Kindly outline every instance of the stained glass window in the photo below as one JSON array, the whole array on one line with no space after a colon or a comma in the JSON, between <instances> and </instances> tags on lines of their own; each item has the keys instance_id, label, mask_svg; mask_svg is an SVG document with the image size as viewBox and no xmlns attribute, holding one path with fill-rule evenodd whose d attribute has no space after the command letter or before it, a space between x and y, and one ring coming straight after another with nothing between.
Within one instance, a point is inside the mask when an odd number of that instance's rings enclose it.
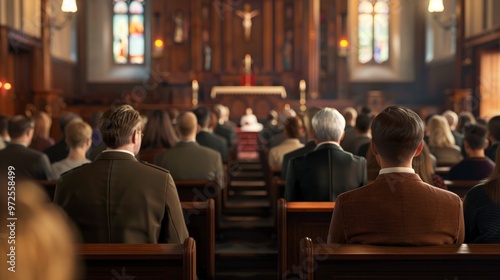
<instances>
[{"instance_id":1,"label":"stained glass window","mask_svg":"<svg viewBox=\"0 0 500 280\"><path fill-rule=\"evenodd\" d=\"M118 64L143 64L145 57L145 46L144 23L144 10L145 0L113 0L113 54L114 62Z\"/></svg>"},{"instance_id":2,"label":"stained glass window","mask_svg":"<svg viewBox=\"0 0 500 280\"><path fill-rule=\"evenodd\" d=\"M358 7L358 61L364 64L374 60L377 63L382 63L389 60L389 0L360 0Z\"/></svg>"}]
</instances>

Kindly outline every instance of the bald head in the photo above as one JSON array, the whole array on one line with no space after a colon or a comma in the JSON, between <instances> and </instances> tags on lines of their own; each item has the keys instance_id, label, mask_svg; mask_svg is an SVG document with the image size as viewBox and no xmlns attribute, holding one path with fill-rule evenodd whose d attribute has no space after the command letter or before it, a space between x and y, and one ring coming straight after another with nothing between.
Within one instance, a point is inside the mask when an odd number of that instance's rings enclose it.
<instances>
[{"instance_id":1,"label":"bald head","mask_svg":"<svg viewBox=\"0 0 500 280\"><path fill-rule=\"evenodd\" d=\"M194 113L187 111L189 112L184 112L179 115L178 120L177 126L181 137L184 140L193 140L195 139L198 128L198 124L196 116Z\"/></svg>"}]
</instances>

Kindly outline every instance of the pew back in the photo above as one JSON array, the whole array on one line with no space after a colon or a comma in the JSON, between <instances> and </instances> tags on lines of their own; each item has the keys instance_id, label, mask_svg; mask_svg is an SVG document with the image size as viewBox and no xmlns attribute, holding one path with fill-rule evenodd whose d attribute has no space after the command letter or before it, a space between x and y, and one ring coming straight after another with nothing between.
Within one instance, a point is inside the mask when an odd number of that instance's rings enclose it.
<instances>
[{"instance_id":1,"label":"pew back","mask_svg":"<svg viewBox=\"0 0 500 280\"><path fill-rule=\"evenodd\" d=\"M299 243L302 238L309 236L313 237L314 242L325 243L327 239L328 231L335 202L288 202L284 199L278 199L278 232L279 262L278 267L279 279L292 275L297 274L300 262L299 247Z\"/></svg>"},{"instance_id":2,"label":"pew back","mask_svg":"<svg viewBox=\"0 0 500 280\"><path fill-rule=\"evenodd\" d=\"M447 186L447 190L452 192L456 194L462 198L464 198L467 192L472 188L481 182L481 180L445 180L445 185Z\"/></svg>"},{"instance_id":3,"label":"pew back","mask_svg":"<svg viewBox=\"0 0 500 280\"><path fill-rule=\"evenodd\" d=\"M215 219L214 200L210 199L204 202L182 202L181 204L190 237L195 238L197 245L197 254L196 258L197 268L197 275L202 279L215 280Z\"/></svg>"},{"instance_id":4,"label":"pew back","mask_svg":"<svg viewBox=\"0 0 500 280\"><path fill-rule=\"evenodd\" d=\"M79 254L86 266L86 270L85 279L171 279L196 280L196 247L194 239L188 237L183 244L79 244Z\"/></svg>"},{"instance_id":5,"label":"pew back","mask_svg":"<svg viewBox=\"0 0 500 280\"><path fill-rule=\"evenodd\" d=\"M302 279L310 280L317 279L415 279L497 279L500 274L500 244L478 244L448 245L417 247L401 247L339 244L313 244L310 238L305 238L300 242L302 266Z\"/></svg>"},{"instance_id":6,"label":"pew back","mask_svg":"<svg viewBox=\"0 0 500 280\"><path fill-rule=\"evenodd\" d=\"M195 202L206 201L209 199L213 199L215 204L215 225L217 231L220 225L220 220L222 213L222 195L221 188L217 182L212 180L175 180L175 184L178 192L179 198L181 202Z\"/></svg>"}]
</instances>

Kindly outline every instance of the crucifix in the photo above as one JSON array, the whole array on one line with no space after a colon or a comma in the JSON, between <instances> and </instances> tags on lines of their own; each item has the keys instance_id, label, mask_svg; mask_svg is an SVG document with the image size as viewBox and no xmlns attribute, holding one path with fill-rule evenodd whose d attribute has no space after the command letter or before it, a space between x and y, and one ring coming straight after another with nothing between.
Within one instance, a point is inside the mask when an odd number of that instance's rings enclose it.
<instances>
[{"instance_id":1,"label":"crucifix","mask_svg":"<svg viewBox=\"0 0 500 280\"><path fill-rule=\"evenodd\" d=\"M243 11L239 10L235 11L237 15L242 18L242 23L244 31L244 36L246 41L249 41L251 36L252 18L258 15L259 11L258 10L254 10L252 11L250 4L245 4L244 7Z\"/></svg>"}]
</instances>

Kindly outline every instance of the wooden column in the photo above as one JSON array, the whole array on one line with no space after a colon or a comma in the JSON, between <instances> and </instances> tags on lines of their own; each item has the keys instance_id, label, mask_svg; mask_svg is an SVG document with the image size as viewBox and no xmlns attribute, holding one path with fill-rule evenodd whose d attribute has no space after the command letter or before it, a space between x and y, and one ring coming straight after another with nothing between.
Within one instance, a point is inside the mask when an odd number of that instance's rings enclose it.
<instances>
[{"instance_id":1,"label":"wooden column","mask_svg":"<svg viewBox=\"0 0 500 280\"><path fill-rule=\"evenodd\" d=\"M263 65L263 73L269 73L273 71L273 46L274 42L273 37L273 5L272 0L265 0L263 9L264 17L264 24L265 28L263 30L264 34L263 35L264 40Z\"/></svg>"},{"instance_id":2,"label":"wooden column","mask_svg":"<svg viewBox=\"0 0 500 280\"><path fill-rule=\"evenodd\" d=\"M284 24L284 12L285 8L283 0L275 0L275 19L274 23L275 29L274 33L275 45L274 56L275 60L275 64L274 68L276 72L283 72L283 53L284 35L285 31Z\"/></svg>"},{"instance_id":3,"label":"wooden column","mask_svg":"<svg viewBox=\"0 0 500 280\"><path fill-rule=\"evenodd\" d=\"M320 0L309 0L308 5L308 29L306 33L307 47L308 51L307 80L307 86L308 96L314 99L319 97L319 52L320 18Z\"/></svg>"},{"instance_id":4,"label":"wooden column","mask_svg":"<svg viewBox=\"0 0 500 280\"><path fill-rule=\"evenodd\" d=\"M224 71L228 73L234 73L233 66L233 50L232 46L233 42L233 28L232 24L224 24L225 29L226 29L224 37L224 45L223 47L225 55ZM223 20L231 23L233 20L233 9L222 9ZM233 7L233 0L226 0L224 4L228 7Z\"/></svg>"},{"instance_id":5,"label":"wooden column","mask_svg":"<svg viewBox=\"0 0 500 280\"><path fill-rule=\"evenodd\" d=\"M204 61L202 53L203 53L201 40L202 36L202 28L201 30L202 21L201 17L202 3L201 1L191 1L191 10L192 34L190 35L191 39L191 55L193 59L191 69L198 73L202 72L203 68L203 61Z\"/></svg>"},{"instance_id":6,"label":"wooden column","mask_svg":"<svg viewBox=\"0 0 500 280\"><path fill-rule=\"evenodd\" d=\"M77 82L78 86L76 89L76 93L80 96L84 96L87 92L87 52L87 47L86 38L87 30L86 25L87 21L86 16L87 11L86 4L86 0L77 0L78 10L76 17L77 17L77 28L76 26L77 34L77 57L78 61L77 74Z\"/></svg>"},{"instance_id":7,"label":"wooden column","mask_svg":"<svg viewBox=\"0 0 500 280\"><path fill-rule=\"evenodd\" d=\"M51 34L50 27L51 7L50 0L42 0L41 5L41 40L42 44L41 55L41 62L42 75L40 87L45 90L51 89L52 85L52 74L50 46L51 46L50 39Z\"/></svg>"}]
</instances>

